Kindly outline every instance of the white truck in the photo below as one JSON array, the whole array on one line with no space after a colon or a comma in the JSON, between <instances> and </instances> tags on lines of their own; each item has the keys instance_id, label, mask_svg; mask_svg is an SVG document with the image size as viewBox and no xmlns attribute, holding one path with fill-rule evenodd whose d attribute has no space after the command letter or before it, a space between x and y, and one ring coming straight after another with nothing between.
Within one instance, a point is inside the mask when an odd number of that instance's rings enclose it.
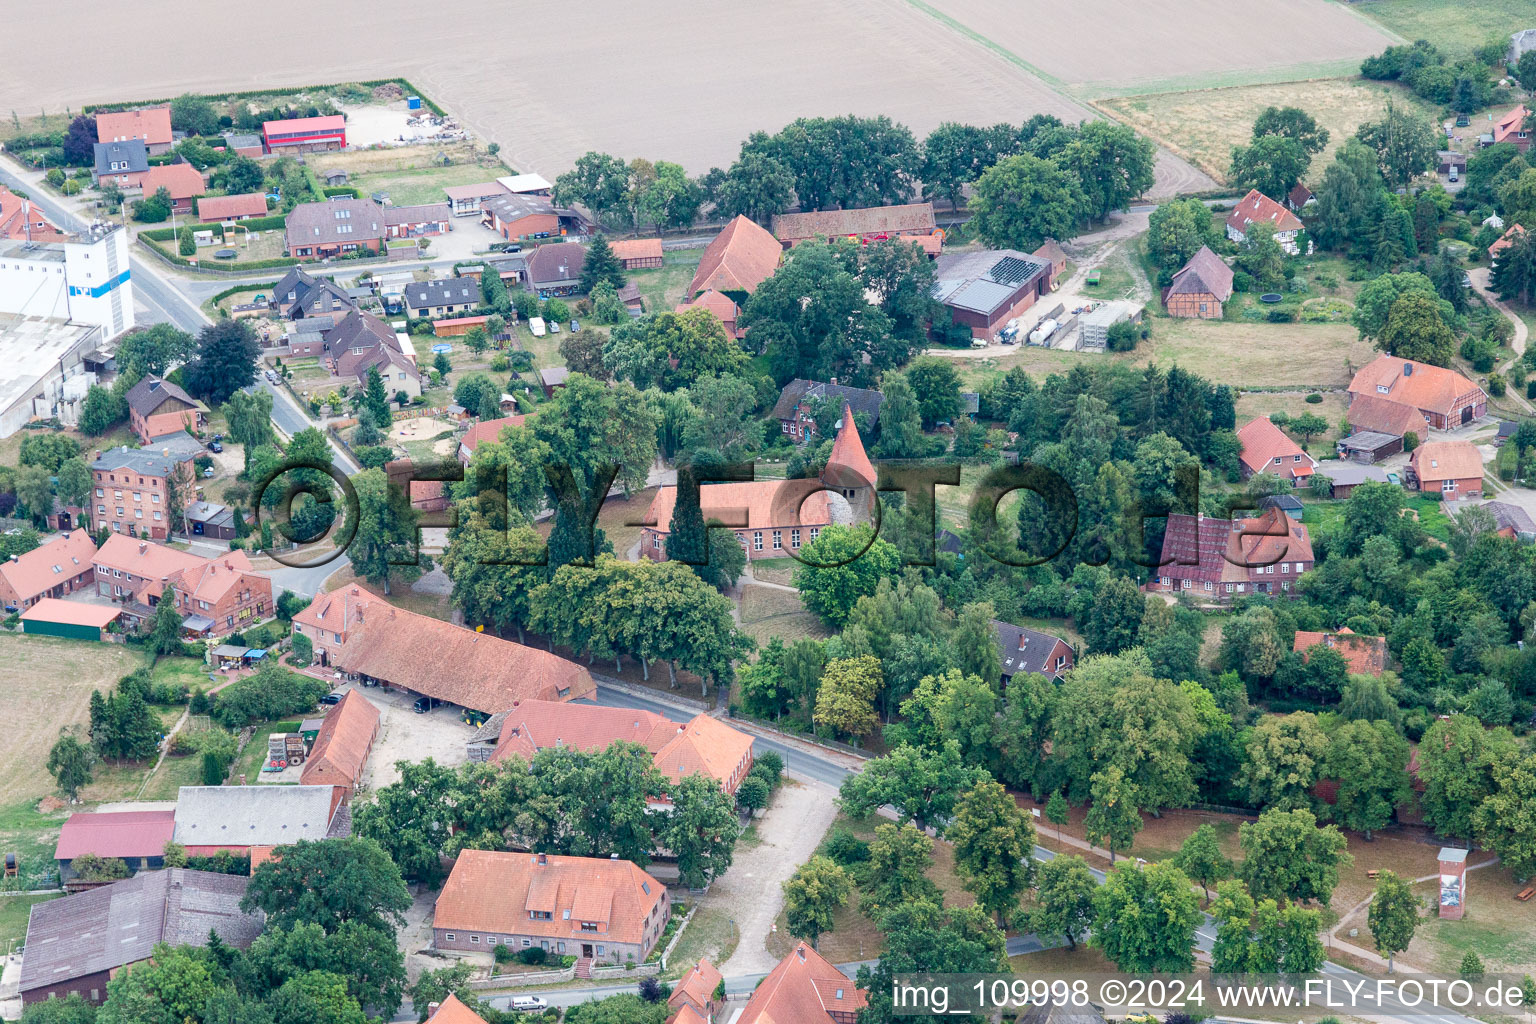
<instances>
[{"instance_id":1,"label":"white truck","mask_svg":"<svg viewBox=\"0 0 1536 1024\"><path fill-rule=\"evenodd\" d=\"M542 317L533 317L528 320L528 325L531 332L535 337L543 337L546 333L546 324Z\"/></svg>"}]
</instances>

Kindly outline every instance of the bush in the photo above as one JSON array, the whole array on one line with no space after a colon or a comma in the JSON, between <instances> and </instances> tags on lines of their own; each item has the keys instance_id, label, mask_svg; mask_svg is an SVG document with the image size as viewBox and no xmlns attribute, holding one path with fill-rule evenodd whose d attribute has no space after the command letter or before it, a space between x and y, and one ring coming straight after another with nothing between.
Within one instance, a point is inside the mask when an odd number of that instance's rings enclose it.
<instances>
[{"instance_id":1,"label":"bush","mask_svg":"<svg viewBox=\"0 0 1536 1024\"><path fill-rule=\"evenodd\" d=\"M1119 321L1108 327L1106 344L1109 351L1120 352L1126 352L1134 350L1138 342L1140 333L1136 325L1129 321Z\"/></svg>"},{"instance_id":2,"label":"bush","mask_svg":"<svg viewBox=\"0 0 1536 1024\"><path fill-rule=\"evenodd\" d=\"M1313 392L1307 395L1304 400L1309 404L1320 404L1324 398L1318 393Z\"/></svg>"},{"instance_id":3,"label":"bush","mask_svg":"<svg viewBox=\"0 0 1536 1024\"><path fill-rule=\"evenodd\" d=\"M840 865L847 866L868 861L870 857L870 849L868 844L856 836L844 826L835 827L827 841L827 854Z\"/></svg>"},{"instance_id":4,"label":"bush","mask_svg":"<svg viewBox=\"0 0 1536 1024\"><path fill-rule=\"evenodd\" d=\"M1236 292L1249 292L1253 290L1254 286L1254 280L1252 276L1244 271L1235 271L1233 278L1233 290Z\"/></svg>"},{"instance_id":5,"label":"bush","mask_svg":"<svg viewBox=\"0 0 1536 1024\"><path fill-rule=\"evenodd\" d=\"M531 371L533 367L533 358L531 353L524 350L516 350L508 354L508 366L512 372L523 373Z\"/></svg>"},{"instance_id":6,"label":"bush","mask_svg":"<svg viewBox=\"0 0 1536 1024\"><path fill-rule=\"evenodd\" d=\"M494 955L495 962L499 964L509 962L513 960L515 955L513 948L507 945L499 945L495 948Z\"/></svg>"},{"instance_id":7,"label":"bush","mask_svg":"<svg viewBox=\"0 0 1536 1024\"><path fill-rule=\"evenodd\" d=\"M528 965L540 965L546 962L548 955L548 951L540 947L531 946L517 952L516 959L521 963Z\"/></svg>"},{"instance_id":8,"label":"bush","mask_svg":"<svg viewBox=\"0 0 1536 1024\"><path fill-rule=\"evenodd\" d=\"M772 751L767 751L756 757L750 773L763 778L769 784L770 789L777 788L784 768L782 756Z\"/></svg>"},{"instance_id":9,"label":"bush","mask_svg":"<svg viewBox=\"0 0 1536 1024\"><path fill-rule=\"evenodd\" d=\"M1497 372L1489 374L1488 381L1488 393L1493 397L1501 397L1506 393L1507 387L1505 376Z\"/></svg>"},{"instance_id":10,"label":"bush","mask_svg":"<svg viewBox=\"0 0 1536 1024\"><path fill-rule=\"evenodd\" d=\"M291 639L292 653L291 663L299 667L305 667L312 663L313 655L313 648L312 641L303 633L295 632Z\"/></svg>"},{"instance_id":11,"label":"bush","mask_svg":"<svg viewBox=\"0 0 1536 1024\"><path fill-rule=\"evenodd\" d=\"M278 719L284 716L311 710L329 690L328 684L320 680L292 673L283 668L274 660L266 660L255 674L237 680L218 694L211 710L211 717L225 727L235 729L252 722Z\"/></svg>"},{"instance_id":12,"label":"bush","mask_svg":"<svg viewBox=\"0 0 1536 1024\"><path fill-rule=\"evenodd\" d=\"M1266 321L1273 323L1290 323L1295 321L1297 317L1296 310L1287 308L1274 308L1269 310L1266 315Z\"/></svg>"}]
</instances>

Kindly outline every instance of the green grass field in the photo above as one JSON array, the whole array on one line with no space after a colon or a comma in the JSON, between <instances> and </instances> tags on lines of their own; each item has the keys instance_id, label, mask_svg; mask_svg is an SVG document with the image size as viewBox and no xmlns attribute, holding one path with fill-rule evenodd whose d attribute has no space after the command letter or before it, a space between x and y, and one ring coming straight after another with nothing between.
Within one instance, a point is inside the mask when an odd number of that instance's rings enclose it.
<instances>
[{"instance_id":1,"label":"green grass field","mask_svg":"<svg viewBox=\"0 0 1536 1024\"><path fill-rule=\"evenodd\" d=\"M1443 49L1468 51L1496 36L1507 38L1512 32L1536 25L1536 14L1527 0L1459 0L1453 3L1442 0L1364 0L1348 6L1408 40L1427 39Z\"/></svg>"},{"instance_id":2,"label":"green grass field","mask_svg":"<svg viewBox=\"0 0 1536 1024\"><path fill-rule=\"evenodd\" d=\"M424 167L394 170L384 170L354 175L348 183L359 190L365 197L376 191L387 192L392 203L397 206L433 204L446 202L445 187L481 183L506 173L504 169L473 164L453 164L445 167Z\"/></svg>"},{"instance_id":3,"label":"green grass field","mask_svg":"<svg viewBox=\"0 0 1536 1024\"><path fill-rule=\"evenodd\" d=\"M19 944L25 939L30 910L35 905L58 897L53 895L33 896L18 896L0 896L0 948L8 950L15 944Z\"/></svg>"},{"instance_id":4,"label":"green grass field","mask_svg":"<svg viewBox=\"0 0 1536 1024\"><path fill-rule=\"evenodd\" d=\"M625 277L639 287L644 303L646 312L670 311L685 298L685 293L697 268L702 250L689 250L678 253L668 254L662 268L628 271Z\"/></svg>"}]
</instances>

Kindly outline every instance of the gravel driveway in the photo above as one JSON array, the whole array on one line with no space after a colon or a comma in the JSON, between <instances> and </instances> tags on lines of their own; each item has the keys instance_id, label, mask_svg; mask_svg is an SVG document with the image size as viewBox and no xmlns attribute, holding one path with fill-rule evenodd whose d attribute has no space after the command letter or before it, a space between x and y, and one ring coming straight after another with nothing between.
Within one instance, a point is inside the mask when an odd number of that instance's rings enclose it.
<instances>
[{"instance_id":1,"label":"gravel driveway","mask_svg":"<svg viewBox=\"0 0 1536 1024\"><path fill-rule=\"evenodd\" d=\"M440 765L456 766L468 760L466 743L473 730L459 718L460 708L445 705L425 714L416 714L412 709L414 696L400 692L385 692L377 688L366 688L362 692L381 712L380 731L365 768L362 781L364 787L376 789L399 780L399 773L395 767L396 760L421 761L431 756Z\"/></svg>"},{"instance_id":2,"label":"gravel driveway","mask_svg":"<svg viewBox=\"0 0 1536 1024\"><path fill-rule=\"evenodd\" d=\"M731 957L719 969L728 976L769 972L779 960L766 948L766 940L783 904L782 885L814 852L837 814L836 788L787 774L766 815L757 820L756 830L762 841L755 847L738 846L733 862L726 874L712 883L700 906L725 910L737 924L742 939Z\"/></svg>"}]
</instances>

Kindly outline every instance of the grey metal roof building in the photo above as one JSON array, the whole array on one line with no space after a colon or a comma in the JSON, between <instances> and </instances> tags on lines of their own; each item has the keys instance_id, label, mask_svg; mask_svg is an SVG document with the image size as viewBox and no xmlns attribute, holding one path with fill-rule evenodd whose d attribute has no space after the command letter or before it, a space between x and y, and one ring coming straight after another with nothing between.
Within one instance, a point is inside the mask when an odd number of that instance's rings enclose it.
<instances>
[{"instance_id":1,"label":"grey metal roof building","mask_svg":"<svg viewBox=\"0 0 1536 1024\"><path fill-rule=\"evenodd\" d=\"M334 787L328 786L254 786L180 787L173 840L187 847L241 847L287 845L302 839L314 840L338 837L332 825L341 825L334 800ZM351 833L348 819L346 831L342 835Z\"/></svg>"},{"instance_id":2,"label":"grey metal roof building","mask_svg":"<svg viewBox=\"0 0 1536 1024\"><path fill-rule=\"evenodd\" d=\"M948 307L987 316L1013 304L1017 296L1042 275L1049 275L1051 262L1014 250L987 250L973 253L942 254L936 261L933 297Z\"/></svg>"},{"instance_id":3,"label":"grey metal roof building","mask_svg":"<svg viewBox=\"0 0 1536 1024\"><path fill-rule=\"evenodd\" d=\"M142 446L139 450L185 462L203 454L206 450L201 442L184 430L174 432L152 438L148 444Z\"/></svg>"},{"instance_id":4,"label":"grey metal roof building","mask_svg":"<svg viewBox=\"0 0 1536 1024\"><path fill-rule=\"evenodd\" d=\"M69 989L67 982L101 974L100 990L104 996L106 975L114 969L149 959L156 943L164 942L174 946L205 945L211 930L232 947L247 948L262 931L265 918L261 912L245 913L238 908L250 880L244 876L175 868L138 874L132 878L61 899L35 905L31 910L19 987L25 1002L39 1001L52 992Z\"/></svg>"},{"instance_id":5,"label":"grey metal roof building","mask_svg":"<svg viewBox=\"0 0 1536 1024\"><path fill-rule=\"evenodd\" d=\"M173 466L185 461L173 455L169 457L162 455L156 449L135 449L122 446L105 452L90 465L93 470L126 470L147 476L167 477L171 474Z\"/></svg>"},{"instance_id":6,"label":"grey metal roof building","mask_svg":"<svg viewBox=\"0 0 1536 1024\"><path fill-rule=\"evenodd\" d=\"M475 281L463 277L422 282L414 282L405 286L404 293L407 304L414 308L465 304L478 305L481 295L481 290Z\"/></svg>"}]
</instances>

